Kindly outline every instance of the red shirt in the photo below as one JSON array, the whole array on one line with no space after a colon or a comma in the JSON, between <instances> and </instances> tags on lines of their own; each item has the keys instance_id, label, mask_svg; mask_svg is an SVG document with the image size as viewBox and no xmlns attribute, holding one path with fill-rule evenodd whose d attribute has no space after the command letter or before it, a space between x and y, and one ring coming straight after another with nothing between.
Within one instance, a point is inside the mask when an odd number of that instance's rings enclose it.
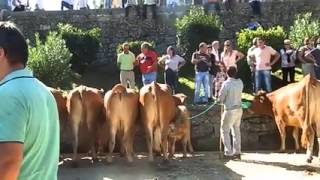
<instances>
[{"instance_id":1,"label":"red shirt","mask_svg":"<svg viewBox=\"0 0 320 180\"><path fill-rule=\"evenodd\" d=\"M157 70L157 66L153 67L152 65L157 62L157 55L154 51L150 50L145 54L141 53L137 58L139 63L140 70L142 74L148 74L146 73L156 72ZM152 66L150 70L148 70L149 65L150 66Z\"/></svg>"}]
</instances>

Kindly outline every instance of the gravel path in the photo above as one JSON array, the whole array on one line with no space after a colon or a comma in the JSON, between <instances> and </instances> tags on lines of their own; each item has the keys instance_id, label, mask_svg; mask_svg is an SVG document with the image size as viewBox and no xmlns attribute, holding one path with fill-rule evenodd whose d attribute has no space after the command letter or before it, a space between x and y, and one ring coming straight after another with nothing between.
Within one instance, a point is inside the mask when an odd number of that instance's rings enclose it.
<instances>
[{"instance_id":1,"label":"gravel path","mask_svg":"<svg viewBox=\"0 0 320 180\"><path fill-rule=\"evenodd\" d=\"M125 158L116 156L112 164L107 164L103 156L99 159L102 161L92 164L90 159L84 157L80 162L78 168L71 168L71 162L67 161L60 165L59 174L59 180L156 180L154 179L163 180L226 180L251 179L255 180L268 179L288 179L292 180L311 179L320 180L320 169L319 162L316 158L313 163L308 165L304 161L304 154L282 154L265 152L253 153L244 153L241 160L222 160L217 152L197 152L193 157L183 158L178 154L175 159L166 164L162 162L160 156L152 163L148 162L147 158L144 153L137 155L135 161L131 164L127 163Z\"/></svg>"}]
</instances>

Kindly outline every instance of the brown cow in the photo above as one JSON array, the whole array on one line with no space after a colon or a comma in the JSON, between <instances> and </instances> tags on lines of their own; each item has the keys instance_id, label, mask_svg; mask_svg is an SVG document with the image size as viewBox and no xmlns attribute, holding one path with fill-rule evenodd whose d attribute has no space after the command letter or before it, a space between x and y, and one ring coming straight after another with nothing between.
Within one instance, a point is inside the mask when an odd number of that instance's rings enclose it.
<instances>
[{"instance_id":1,"label":"brown cow","mask_svg":"<svg viewBox=\"0 0 320 180\"><path fill-rule=\"evenodd\" d=\"M169 88L165 85L161 85L154 82L150 84L143 87L140 91L140 99L139 97L140 105L140 113L143 124L145 129L148 149L149 153L149 160L153 162L153 147L157 151L162 151L165 160L168 160L168 155L167 151L168 145L168 138L169 124L174 120L176 113L176 106L174 98L168 90Z\"/></svg>"},{"instance_id":2,"label":"brown cow","mask_svg":"<svg viewBox=\"0 0 320 180\"><path fill-rule=\"evenodd\" d=\"M285 143L286 135L286 126L292 126L293 128L292 135L295 141L295 151L299 151L300 148L299 133L300 124L298 120L294 118L294 119L290 118L290 113L286 109L288 101L285 99L290 98L287 96L286 98L287 89L294 88L294 84L290 84L271 93L267 94L264 92L259 92L257 96L253 99L251 107L248 110L249 114L259 115L263 115L268 116L275 119L280 135L281 141L280 152L284 152L286 148L286 141ZM280 117L275 115L277 112L281 114ZM273 102L273 98L275 101Z\"/></svg>"},{"instance_id":3,"label":"brown cow","mask_svg":"<svg viewBox=\"0 0 320 180\"><path fill-rule=\"evenodd\" d=\"M95 144L96 140L102 131L100 128L104 127L105 119L104 114L102 90L97 89L84 86L79 86L71 91L68 95L67 100L67 107L69 115L70 120L70 124L73 131L73 158L74 162L77 162L78 156L78 148L79 144L84 142L90 141L86 144L90 145L93 160L96 160L96 151Z\"/></svg>"},{"instance_id":4,"label":"brown cow","mask_svg":"<svg viewBox=\"0 0 320 180\"><path fill-rule=\"evenodd\" d=\"M175 152L175 147L176 141L181 141L183 146L183 157L187 157L187 147L188 145L189 152L193 154L193 149L191 141L191 129L190 116L189 111L188 111L186 106L180 104L177 108L177 112L174 124L170 124L169 139L169 147L170 157L174 157L173 156Z\"/></svg>"},{"instance_id":5,"label":"brown cow","mask_svg":"<svg viewBox=\"0 0 320 180\"><path fill-rule=\"evenodd\" d=\"M178 94L173 95L173 97L175 101L177 106L180 105L185 105L187 100L187 96L185 94L181 93L176 93Z\"/></svg>"},{"instance_id":6,"label":"brown cow","mask_svg":"<svg viewBox=\"0 0 320 180\"><path fill-rule=\"evenodd\" d=\"M304 147L307 147L307 161L312 162L313 141L315 132L312 126L319 124L319 113L316 113L320 106L319 102L316 97L320 97L320 83L309 75L301 81L297 83L290 84L286 86L268 94L261 96L257 100L253 102L251 109L248 111L256 111L263 108L267 111L271 104L274 117L280 133L281 137L281 150L285 150L285 139L286 135L285 126L291 126L296 128L293 133L296 145L296 149L299 149L298 132L297 128L303 128L303 132L301 140ZM318 134L320 138L320 128Z\"/></svg>"},{"instance_id":7,"label":"brown cow","mask_svg":"<svg viewBox=\"0 0 320 180\"><path fill-rule=\"evenodd\" d=\"M67 97L63 95L63 92L59 90L49 87L48 88L53 95L56 101L59 114L60 132L60 137L64 131L65 126L68 118L68 112L66 104L67 100Z\"/></svg>"},{"instance_id":8,"label":"brown cow","mask_svg":"<svg viewBox=\"0 0 320 180\"><path fill-rule=\"evenodd\" d=\"M133 143L134 139L135 131L136 120L138 115L139 101L139 94L132 89L126 89L122 84L117 84L113 89L107 92L104 99L104 103L106 111L108 126L110 128L109 133L110 133L109 138L109 154L107 158L108 162L112 162L112 154L114 149L117 132L118 132L122 135L121 146L122 150L126 153L127 158L129 162L133 162Z\"/></svg>"}]
</instances>

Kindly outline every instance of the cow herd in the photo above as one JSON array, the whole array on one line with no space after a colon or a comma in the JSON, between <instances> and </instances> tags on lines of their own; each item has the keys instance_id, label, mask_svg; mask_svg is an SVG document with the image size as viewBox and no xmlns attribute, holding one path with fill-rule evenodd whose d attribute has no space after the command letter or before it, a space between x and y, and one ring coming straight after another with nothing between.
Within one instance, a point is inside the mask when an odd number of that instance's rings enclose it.
<instances>
[{"instance_id":1,"label":"cow herd","mask_svg":"<svg viewBox=\"0 0 320 180\"><path fill-rule=\"evenodd\" d=\"M112 89L105 93L101 90L94 88L84 86L80 86L70 91L66 97L57 89L49 88L56 100L59 113L60 125L60 134L64 133L66 125L70 126L72 131L73 157L73 161L77 163L78 157L79 142L85 142L90 148L93 160L97 160L97 150L106 145L108 150L107 161L112 163L112 154L114 150L117 138L119 140L120 152L126 156L129 162L133 162L133 149L135 133L139 124L141 124L145 131L149 160L153 162L153 151L161 152L166 161L175 154L175 145L176 141L181 141L183 146L183 153L185 157L188 149L191 154L193 151L190 135L190 124L189 113L185 103L187 97L183 94L172 95L170 87L166 85L154 82L141 88L140 92L125 87L119 84L115 85Z\"/></svg>"}]
</instances>

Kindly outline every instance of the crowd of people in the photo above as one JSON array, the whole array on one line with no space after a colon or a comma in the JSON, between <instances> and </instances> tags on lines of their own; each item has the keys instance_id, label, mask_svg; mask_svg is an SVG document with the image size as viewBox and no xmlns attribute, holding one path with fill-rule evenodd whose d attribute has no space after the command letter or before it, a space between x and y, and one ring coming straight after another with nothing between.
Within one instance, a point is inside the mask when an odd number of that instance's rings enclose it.
<instances>
[{"instance_id":1,"label":"crowd of people","mask_svg":"<svg viewBox=\"0 0 320 180\"><path fill-rule=\"evenodd\" d=\"M186 5L201 5L204 7L204 11L207 13L211 12L219 14L223 10L228 11L232 11L236 6L236 2L242 2L239 0L195 0L191 1L183 0L167 0L163 1L151 0L101 0L101 4L95 4L98 2L90 2L90 0L55 0L57 1L61 1L61 10L75 10L99 8L103 8L107 9L112 8L125 8L126 15L127 17L129 13L129 9L135 9L138 16L145 16L147 11L147 6L151 7L153 17L156 17L156 6L165 6L173 12L177 6ZM0 5L0 9L4 9L16 11L37 10L44 10L44 4L47 3L43 0L35 0L31 5L30 0L3 0ZM249 0L253 15L261 15L260 0ZM141 5L142 7L142 13L140 13ZM89 4L92 5L90 8Z\"/></svg>"}]
</instances>

